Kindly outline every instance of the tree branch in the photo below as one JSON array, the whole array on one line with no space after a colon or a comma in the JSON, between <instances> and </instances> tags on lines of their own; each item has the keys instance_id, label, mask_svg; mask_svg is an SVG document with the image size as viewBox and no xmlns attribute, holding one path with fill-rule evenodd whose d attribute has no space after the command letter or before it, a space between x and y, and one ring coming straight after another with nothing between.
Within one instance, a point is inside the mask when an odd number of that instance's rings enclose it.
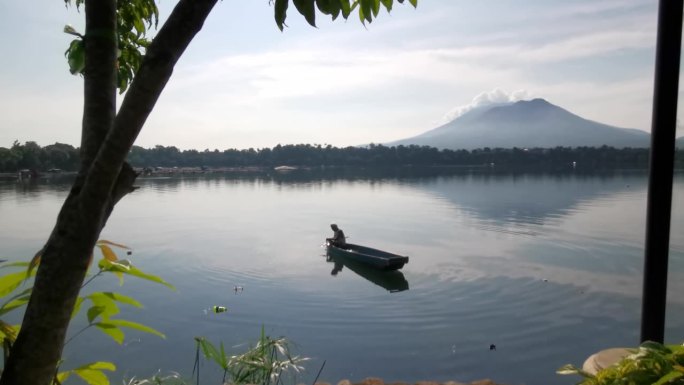
<instances>
[{"instance_id":1,"label":"tree branch","mask_svg":"<svg viewBox=\"0 0 684 385\"><path fill-rule=\"evenodd\" d=\"M103 7L111 6L112 2L102 6L97 0L85 0L86 33L84 38L86 57L84 76L84 111L82 125L81 148L81 161L85 169L91 164L113 123L116 112L116 86L117 74L116 69L118 40L116 33L116 7L114 11L114 19L112 25L112 10L103 11ZM113 2L115 7L117 2Z\"/></svg>"},{"instance_id":2,"label":"tree branch","mask_svg":"<svg viewBox=\"0 0 684 385\"><path fill-rule=\"evenodd\" d=\"M85 181L84 190L88 191L82 203L85 209L98 206L98 202L107 197L112 190L114 181L118 178L124 160L172 74L175 65L202 25L218 0L180 0L152 42L135 77L128 90L114 122L114 127L108 134L95 159Z\"/></svg>"}]
</instances>

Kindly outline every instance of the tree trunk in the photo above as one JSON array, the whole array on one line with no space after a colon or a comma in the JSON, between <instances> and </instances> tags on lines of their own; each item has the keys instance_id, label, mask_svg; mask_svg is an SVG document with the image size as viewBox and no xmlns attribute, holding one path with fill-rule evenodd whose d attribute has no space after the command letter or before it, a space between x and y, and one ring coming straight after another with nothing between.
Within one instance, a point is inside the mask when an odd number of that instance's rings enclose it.
<instances>
[{"instance_id":1,"label":"tree trunk","mask_svg":"<svg viewBox=\"0 0 684 385\"><path fill-rule=\"evenodd\" d=\"M81 170L59 214L56 225L43 251L31 298L23 319L22 328L12 349L0 384L50 384L55 375L57 363L60 358L72 310L88 267L88 261L101 230L105 212L104 208L84 211L82 185L87 179L88 167L99 148L97 136L110 131L114 121L116 104L116 52L117 48L116 27L116 0L85 0L86 29L84 38L86 59L84 86L83 138L81 152L83 157Z\"/></svg>"},{"instance_id":2,"label":"tree trunk","mask_svg":"<svg viewBox=\"0 0 684 385\"><path fill-rule=\"evenodd\" d=\"M62 350L72 310L87 270L89 259L99 235L116 203L131 190L136 174L124 160L172 73L174 65L197 33L217 0L180 0L152 43L115 119L114 116L116 90L115 81L116 39L112 38L116 28L116 0L86 0L86 59L82 150L82 167L60 212L54 229L44 248L32 295L26 310L21 329L0 379L0 385L49 385L53 379Z\"/></svg>"}]
</instances>

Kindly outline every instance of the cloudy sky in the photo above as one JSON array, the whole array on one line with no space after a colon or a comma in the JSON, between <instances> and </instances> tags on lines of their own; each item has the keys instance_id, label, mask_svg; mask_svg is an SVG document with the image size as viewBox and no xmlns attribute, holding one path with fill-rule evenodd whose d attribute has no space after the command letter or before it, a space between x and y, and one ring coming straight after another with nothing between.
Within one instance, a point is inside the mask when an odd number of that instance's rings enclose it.
<instances>
[{"instance_id":1,"label":"cloudy sky","mask_svg":"<svg viewBox=\"0 0 684 385\"><path fill-rule=\"evenodd\" d=\"M657 2L652 0L419 0L418 8L396 5L394 10L364 28L356 17L332 22L319 17L318 28L309 27L291 7L284 33L277 29L268 0L221 0L184 56L136 143L141 146L174 145L183 149L259 148L292 143L313 143L340 146L391 141L419 134L455 117L475 105L496 101L541 97L586 118L617 126L650 130L650 125ZM0 64L0 147L9 147L14 140L37 142L42 145L58 142L79 144L83 79L70 75L63 54L71 38L60 31L68 23L82 31L83 14L64 6L63 0L0 1L0 46L4 54ZM175 5L172 0L159 0L163 16Z\"/></svg>"}]
</instances>

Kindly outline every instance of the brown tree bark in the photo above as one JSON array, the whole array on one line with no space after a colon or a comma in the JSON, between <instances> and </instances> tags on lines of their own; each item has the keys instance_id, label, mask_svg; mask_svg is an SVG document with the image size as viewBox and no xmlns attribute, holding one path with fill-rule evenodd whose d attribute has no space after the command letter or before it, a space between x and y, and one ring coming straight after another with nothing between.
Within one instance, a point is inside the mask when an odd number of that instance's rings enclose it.
<instances>
[{"instance_id":1,"label":"brown tree bark","mask_svg":"<svg viewBox=\"0 0 684 385\"><path fill-rule=\"evenodd\" d=\"M99 235L116 203L131 190L136 175L124 161L134 142L172 73L176 63L202 25L217 0L180 0L152 43L115 119L115 80L116 40L111 37L116 28L116 0L87 0L85 5L86 23L86 63L84 91L84 112L82 138L82 168L58 216L56 225L44 248L32 295L26 310L21 329L0 379L0 385L49 385L53 378L62 350L72 310L88 267L88 262Z\"/></svg>"}]
</instances>

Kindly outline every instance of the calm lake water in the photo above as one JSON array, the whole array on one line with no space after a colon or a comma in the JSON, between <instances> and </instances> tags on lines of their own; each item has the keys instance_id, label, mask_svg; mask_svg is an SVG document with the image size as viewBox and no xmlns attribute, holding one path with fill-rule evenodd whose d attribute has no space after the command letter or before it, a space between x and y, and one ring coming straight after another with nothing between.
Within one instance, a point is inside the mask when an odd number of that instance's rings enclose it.
<instances>
[{"instance_id":1,"label":"calm lake water","mask_svg":"<svg viewBox=\"0 0 684 385\"><path fill-rule=\"evenodd\" d=\"M325 360L320 380L336 383L339 379L377 376L389 381L492 379L509 384L573 384L578 378L555 375L555 369L567 363L581 364L587 356L602 348L638 345L647 177L641 173L616 173L605 175L498 175L474 172L420 174L404 170L384 173L338 171L334 174L302 171L289 174L227 175L175 178L140 178L139 189L119 203L101 238L133 246L132 262L176 285L177 291L129 277L121 288L113 277L100 277L87 287L91 290L115 290L135 297L146 305L144 310L122 308L121 317L150 325L167 334L166 339L130 332L121 347L95 330L88 330L66 347L64 368L95 360L112 360L121 368L113 378L178 371L189 377L195 360L194 335L222 342L235 354L257 339L263 325L268 334L294 340L297 353L311 358L301 381L311 382ZM66 181L52 180L29 183L0 181L0 257L29 259L47 237L69 185ZM402 272L409 289L394 293L346 267L334 277L321 245L332 222L339 224L351 241L411 256ZM684 178L679 176L675 183L666 340L684 343ZM218 383L219 371L207 362L202 367L203 383ZM221 314L204 313L212 305L228 306L229 311ZM80 319L72 328L72 334L85 324ZM234 286L245 288L236 294Z\"/></svg>"}]
</instances>

